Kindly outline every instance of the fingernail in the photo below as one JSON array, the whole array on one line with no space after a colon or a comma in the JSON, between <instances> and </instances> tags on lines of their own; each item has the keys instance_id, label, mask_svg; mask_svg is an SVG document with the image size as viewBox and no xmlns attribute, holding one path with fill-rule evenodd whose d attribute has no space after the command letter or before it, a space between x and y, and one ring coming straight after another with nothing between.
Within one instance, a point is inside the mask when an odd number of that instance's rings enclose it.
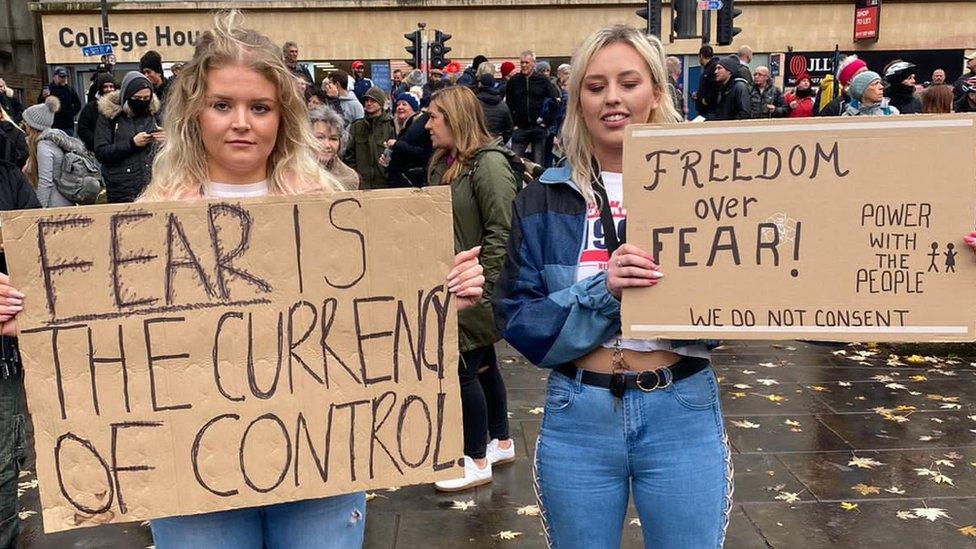
<instances>
[{"instance_id":1,"label":"fingernail","mask_svg":"<svg viewBox=\"0 0 976 549\"><path fill-rule=\"evenodd\" d=\"M452 271L447 275L446 280L448 280L449 281L457 276L457 273L454 271Z\"/></svg>"},{"instance_id":2,"label":"fingernail","mask_svg":"<svg viewBox=\"0 0 976 549\"><path fill-rule=\"evenodd\" d=\"M23 299L23 298L27 297L24 294L18 291L12 291L11 294L12 296Z\"/></svg>"},{"instance_id":3,"label":"fingernail","mask_svg":"<svg viewBox=\"0 0 976 549\"><path fill-rule=\"evenodd\" d=\"M656 270L651 272L652 277L657 278L661 278L665 275L664 274Z\"/></svg>"}]
</instances>

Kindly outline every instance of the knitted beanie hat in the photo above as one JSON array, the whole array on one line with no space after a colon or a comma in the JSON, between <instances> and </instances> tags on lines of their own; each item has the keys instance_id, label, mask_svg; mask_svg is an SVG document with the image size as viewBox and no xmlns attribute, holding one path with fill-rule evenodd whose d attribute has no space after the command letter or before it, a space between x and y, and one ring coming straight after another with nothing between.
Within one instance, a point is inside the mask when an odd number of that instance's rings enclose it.
<instances>
[{"instance_id":1,"label":"knitted beanie hat","mask_svg":"<svg viewBox=\"0 0 976 549\"><path fill-rule=\"evenodd\" d=\"M840 63L837 71L838 79L842 86L848 86L855 75L858 71L867 67L866 62L858 58L858 55L850 55Z\"/></svg>"},{"instance_id":2,"label":"knitted beanie hat","mask_svg":"<svg viewBox=\"0 0 976 549\"><path fill-rule=\"evenodd\" d=\"M855 99L860 100L862 97L866 89L876 80L881 80L881 76L879 74L872 71L866 71L860 73L853 78L847 88L850 96Z\"/></svg>"},{"instance_id":3,"label":"knitted beanie hat","mask_svg":"<svg viewBox=\"0 0 976 549\"><path fill-rule=\"evenodd\" d=\"M152 85L148 79L142 73L135 71L129 71L123 78L120 88L122 92L122 103L126 102L134 95L143 89L152 89Z\"/></svg>"},{"instance_id":4,"label":"knitted beanie hat","mask_svg":"<svg viewBox=\"0 0 976 549\"><path fill-rule=\"evenodd\" d=\"M500 72L502 77L506 77L515 70L515 64L510 61L504 61L500 67Z\"/></svg>"},{"instance_id":5,"label":"knitted beanie hat","mask_svg":"<svg viewBox=\"0 0 976 549\"><path fill-rule=\"evenodd\" d=\"M25 123L32 128L38 131L45 131L52 127L54 120L54 115L60 108L60 101L56 96L51 95L46 98L44 102L27 108L23 111L22 116Z\"/></svg>"},{"instance_id":6,"label":"knitted beanie hat","mask_svg":"<svg viewBox=\"0 0 976 549\"><path fill-rule=\"evenodd\" d=\"M364 101L366 98L370 98L374 100L380 105L381 109L386 109L386 95L380 88L376 86L371 86L365 94Z\"/></svg>"},{"instance_id":7,"label":"knitted beanie hat","mask_svg":"<svg viewBox=\"0 0 976 549\"><path fill-rule=\"evenodd\" d=\"M401 100L409 104L415 113L420 111L420 107L419 102L412 94L404 92L396 95L394 104L399 103Z\"/></svg>"}]
</instances>

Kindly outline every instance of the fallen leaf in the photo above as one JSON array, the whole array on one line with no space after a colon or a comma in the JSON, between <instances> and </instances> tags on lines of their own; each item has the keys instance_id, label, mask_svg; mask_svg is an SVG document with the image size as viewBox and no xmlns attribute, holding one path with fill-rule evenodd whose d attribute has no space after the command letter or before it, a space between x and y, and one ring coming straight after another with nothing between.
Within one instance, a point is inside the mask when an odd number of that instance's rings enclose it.
<instances>
[{"instance_id":1,"label":"fallen leaf","mask_svg":"<svg viewBox=\"0 0 976 549\"><path fill-rule=\"evenodd\" d=\"M937 483L942 484L948 484L954 486L953 480L949 477L940 473L934 476L933 476L932 480Z\"/></svg>"},{"instance_id":2,"label":"fallen leaf","mask_svg":"<svg viewBox=\"0 0 976 549\"><path fill-rule=\"evenodd\" d=\"M852 486L851 489L865 496L871 494L880 494L880 488L873 486L866 485L860 482L859 484Z\"/></svg>"},{"instance_id":3,"label":"fallen leaf","mask_svg":"<svg viewBox=\"0 0 976 549\"><path fill-rule=\"evenodd\" d=\"M918 476L934 476L938 473L927 468L916 468L915 471L916 472Z\"/></svg>"},{"instance_id":4,"label":"fallen leaf","mask_svg":"<svg viewBox=\"0 0 976 549\"><path fill-rule=\"evenodd\" d=\"M933 437L928 435L924 435L919 437L919 441L926 442L933 440Z\"/></svg>"},{"instance_id":5,"label":"fallen leaf","mask_svg":"<svg viewBox=\"0 0 976 549\"><path fill-rule=\"evenodd\" d=\"M24 520L32 516L37 514L37 512L32 510L23 510L18 513L18 516L20 520Z\"/></svg>"},{"instance_id":6,"label":"fallen leaf","mask_svg":"<svg viewBox=\"0 0 976 549\"><path fill-rule=\"evenodd\" d=\"M908 520L918 518L910 511L902 510L896 511L896 517L902 520Z\"/></svg>"},{"instance_id":7,"label":"fallen leaf","mask_svg":"<svg viewBox=\"0 0 976 549\"><path fill-rule=\"evenodd\" d=\"M891 486L891 487L885 489L886 492L898 495L903 495L906 493L905 490L895 486Z\"/></svg>"},{"instance_id":8,"label":"fallen leaf","mask_svg":"<svg viewBox=\"0 0 976 549\"><path fill-rule=\"evenodd\" d=\"M846 511L849 511L854 510L858 508L858 504L851 503L847 502L840 502L840 507Z\"/></svg>"},{"instance_id":9,"label":"fallen leaf","mask_svg":"<svg viewBox=\"0 0 976 549\"><path fill-rule=\"evenodd\" d=\"M467 511L468 509L477 506L473 499L466 502L456 500L452 502L451 510Z\"/></svg>"},{"instance_id":10,"label":"fallen leaf","mask_svg":"<svg viewBox=\"0 0 976 549\"><path fill-rule=\"evenodd\" d=\"M931 508L925 507L923 508L918 508L912 509L913 513L919 518L924 518L934 523L937 519L944 518L950 518L943 508Z\"/></svg>"},{"instance_id":11,"label":"fallen leaf","mask_svg":"<svg viewBox=\"0 0 976 549\"><path fill-rule=\"evenodd\" d=\"M523 507L517 508L517 515L534 516L539 516L540 512L540 509L538 505L528 505Z\"/></svg>"},{"instance_id":12,"label":"fallen leaf","mask_svg":"<svg viewBox=\"0 0 976 549\"><path fill-rule=\"evenodd\" d=\"M960 410L962 407L962 405L957 403L944 403L940 405L940 409L951 409Z\"/></svg>"},{"instance_id":13,"label":"fallen leaf","mask_svg":"<svg viewBox=\"0 0 976 549\"><path fill-rule=\"evenodd\" d=\"M502 540L514 540L519 537L522 536L522 532L515 532L505 530L507 531L502 531L495 535Z\"/></svg>"},{"instance_id":14,"label":"fallen leaf","mask_svg":"<svg viewBox=\"0 0 976 549\"><path fill-rule=\"evenodd\" d=\"M837 350L832 352L832 354L836 356L842 356L847 354L845 350Z\"/></svg>"},{"instance_id":15,"label":"fallen leaf","mask_svg":"<svg viewBox=\"0 0 976 549\"><path fill-rule=\"evenodd\" d=\"M779 383L777 380L773 379L757 379L757 382L765 386L767 386L778 385Z\"/></svg>"},{"instance_id":16,"label":"fallen leaf","mask_svg":"<svg viewBox=\"0 0 976 549\"><path fill-rule=\"evenodd\" d=\"M808 388L818 392L829 392L829 391L826 387L822 386L809 386Z\"/></svg>"},{"instance_id":17,"label":"fallen leaf","mask_svg":"<svg viewBox=\"0 0 976 549\"><path fill-rule=\"evenodd\" d=\"M884 386L887 388L895 390L907 390L907 387L899 383L889 383Z\"/></svg>"},{"instance_id":18,"label":"fallen leaf","mask_svg":"<svg viewBox=\"0 0 976 549\"><path fill-rule=\"evenodd\" d=\"M915 375L910 377L910 379L915 382L922 382L927 381L927 377L923 375Z\"/></svg>"},{"instance_id":19,"label":"fallen leaf","mask_svg":"<svg viewBox=\"0 0 976 549\"><path fill-rule=\"evenodd\" d=\"M538 415L543 413L544 409L543 407L536 407L529 410L529 413L534 415Z\"/></svg>"},{"instance_id":20,"label":"fallen leaf","mask_svg":"<svg viewBox=\"0 0 976 549\"><path fill-rule=\"evenodd\" d=\"M769 394L771 395L764 395L765 398L770 401L775 402L779 402L787 400L786 398L779 395L773 394Z\"/></svg>"},{"instance_id":21,"label":"fallen leaf","mask_svg":"<svg viewBox=\"0 0 976 549\"><path fill-rule=\"evenodd\" d=\"M849 382L840 381L838 384L841 387L850 387L852 384Z\"/></svg>"},{"instance_id":22,"label":"fallen leaf","mask_svg":"<svg viewBox=\"0 0 976 549\"><path fill-rule=\"evenodd\" d=\"M639 518L635 518L630 520L629 525L640 527L641 525L640 519Z\"/></svg>"},{"instance_id":23,"label":"fallen leaf","mask_svg":"<svg viewBox=\"0 0 976 549\"><path fill-rule=\"evenodd\" d=\"M868 457L855 457L848 462L848 465L865 469L871 469L874 467L884 465L884 463L877 461L872 458Z\"/></svg>"},{"instance_id":24,"label":"fallen leaf","mask_svg":"<svg viewBox=\"0 0 976 549\"><path fill-rule=\"evenodd\" d=\"M790 419L786 419L784 422L786 425L794 427L799 427L801 426L800 422Z\"/></svg>"},{"instance_id":25,"label":"fallen leaf","mask_svg":"<svg viewBox=\"0 0 976 549\"><path fill-rule=\"evenodd\" d=\"M945 466L954 468L956 466L955 465L951 460L947 459L940 459L933 462L934 465Z\"/></svg>"},{"instance_id":26,"label":"fallen leaf","mask_svg":"<svg viewBox=\"0 0 976 549\"><path fill-rule=\"evenodd\" d=\"M775 497L776 500L780 500L790 504L795 503L800 501L799 494L800 493L780 492Z\"/></svg>"},{"instance_id":27,"label":"fallen leaf","mask_svg":"<svg viewBox=\"0 0 976 549\"><path fill-rule=\"evenodd\" d=\"M734 387L733 388L741 390L752 389L751 385L745 384L736 384L732 386Z\"/></svg>"},{"instance_id":28,"label":"fallen leaf","mask_svg":"<svg viewBox=\"0 0 976 549\"><path fill-rule=\"evenodd\" d=\"M962 455L954 451L949 453L944 454L945 457L951 460L958 460L963 458L963 456Z\"/></svg>"},{"instance_id":29,"label":"fallen leaf","mask_svg":"<svg viewBox=\"0 0 976 549\"><path fill-rule=\"evenodd\" d=\"M963 535L969 537L976 537L976 526L972 525L967 526L961 527L957 530Z\"/></svg>"},{"instance_id":30,"label":"fallen leaf","mask_svg":"<svg viewBox=\"0 0 976 549\"><path fill-rule=\"evenodd\" d=\"M400 488L400 487L395 486L386 489L387 492L395 492L401 489Z\"/></svg>"},{"instance_id":31,"label":"fallen leaf","mask_svg":"<svg viewBox=\"0 0 976 549\"><path fill-rule=\"evenodd\" d=\"M925 359L921 356L916 354L917 355L911 355L905 358L905 362L912 364L918 364L925 363Z\"/></svg>"},{"instance_id":32,"label":"fallen leaf","mask_svg":"<svg viewBox=\"0 0 976 549\"><path fill-rule=\"evenodd\" d=\"M762 425L755 423L753 423L747 420L738 421L736 420L732 420L731 423L735 426L740 428L755 429L760 427Z\"/></svg>"},{"instance_id":33,"label":"fallen leaf","mask_svg":"<svg viewBox=\"0 0 976 549\"><path fill-rule=\"evenodd\" d=\"M365 494L365 498L366 502L369 502L376 498L377 496L375 493L369 492Z\"/></svg>"}]
</instances>

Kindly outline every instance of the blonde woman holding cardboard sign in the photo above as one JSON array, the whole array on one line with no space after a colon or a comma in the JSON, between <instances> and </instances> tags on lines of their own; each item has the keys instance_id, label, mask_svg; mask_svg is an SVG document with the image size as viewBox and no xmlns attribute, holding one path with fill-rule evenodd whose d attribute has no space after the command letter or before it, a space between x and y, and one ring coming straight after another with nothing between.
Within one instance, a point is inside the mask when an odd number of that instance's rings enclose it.
<instances>
[{"instance_id":1,"label":"blonde woman holding cardboard sign","mask_svg":"<svg viewBox=\"0 0 976 549\"><path fill-rule=\"evenodd\" d=\"M573 58L567 115L561 136L568 165L548 170L516 198L506 262L494 289L493 305L503 337L538 366L555 369L549 376L543 421L536 450L535 477L545 531L552 547L618 548L629 498L633 494L647 548L721 547L731 506L731 459L723 427L716 377L710 367L710 343L705 341L627 340L620 337L620 301L623 288L658 286L665 279L650 255L632 244L622 244L626 214L622 180L624 129L629 124L680 120L668 93L661 42L633 28L616 26L600 29L584 41ZM654 292L667 291L666 282Z\"/></svg>"},{"instance_id":2,"label":"blonde woman holding cardboard sign","mask_svg":"<svg viewBox=\"0 0 976 549\"><path fill-rule=\"evenodd\" d=\"M343 190L335 178L319 168L315 156L317 145L309 124L305 105L280 55L280 50L269 38L240 26L238 12L219 17L213 30L201 34L194 55L170 92L165 130L170 140L155 160L153 179L140 200L193 200L205 197L232 199L272 195L292 195ZM365 495L360 493L150 521L155 543L160 549L194 547L238 549L247 548L348 548L362 545L365 520ZM446 283L461 309L476 303L482 294L484 279L477 257L479 248L459 253ZM24 296L11 287L5 275L0 276L0 320L3 333L16 333L13 320Z\"/></svg>"}]
</instances>

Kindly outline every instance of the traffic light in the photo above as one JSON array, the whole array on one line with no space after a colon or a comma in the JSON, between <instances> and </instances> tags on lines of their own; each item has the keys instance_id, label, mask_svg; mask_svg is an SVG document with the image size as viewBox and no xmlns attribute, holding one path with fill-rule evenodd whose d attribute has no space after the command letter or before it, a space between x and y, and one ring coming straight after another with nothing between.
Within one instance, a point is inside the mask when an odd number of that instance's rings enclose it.
<instances>
[{"instance_id":1,"label":"traffic light","mask_svg":"<svg viewBox=\"0 0 976 549\"><path fill-rule=\"evenodd\" d=\"M733 22L735 18L741 15L742 11L734 7L734 0L723 0L723 6L718 10L717 17L717 44L721 46L731 45L734 37L741 32L741 28L733 26Z\"/></svg>"},{"instance_id":2,"label":"traffic light","mask_svg":"<svg viewBox=\"0 0 976 549\"><path fill-rule=\"evenodd\" d=\"M411 55L411 58L405 60L407 64L416 69L421 66L422 39L422 31L418 29L410 33L404 34L404 37L408 40L409 44L406 48L407 53Z\"/></svg>"},{"instance_id":3,"label":"traffic light","mask_svg":"<svg viewBox=\"0 0 976 549\"><path fill-rule=\"evenodd\" d=\"M636 14L647 21L646 29L646 33L661 38L661 28L662 0L647 0L647 7L638 9Z\"/></svg>"},{"instance_id":4,"label":"traffic light","mask_svg":"<svg viewBox=\"0 0 976 549\"><path fill-rule=\"evenodd\" d=\"M448 65L450 61L445 55L452 50L450 47L446 46L446 42L452 38L452 35L443 32L439 30L435 30L434 39L430 45L430 64L432 68L438 69L442 69Z\"/></svg>"},{"instance_id":5,"label":"traffic light","mask_svg":"<svg viewBox=\"0 0 976 549\"><path fill-rule=\"evenodd\" d=\"M697 37L697 8L695 0L672 0L671 5L672 20L671 35L671 39L685 39Z\"/></svg>"}]
</instances>

